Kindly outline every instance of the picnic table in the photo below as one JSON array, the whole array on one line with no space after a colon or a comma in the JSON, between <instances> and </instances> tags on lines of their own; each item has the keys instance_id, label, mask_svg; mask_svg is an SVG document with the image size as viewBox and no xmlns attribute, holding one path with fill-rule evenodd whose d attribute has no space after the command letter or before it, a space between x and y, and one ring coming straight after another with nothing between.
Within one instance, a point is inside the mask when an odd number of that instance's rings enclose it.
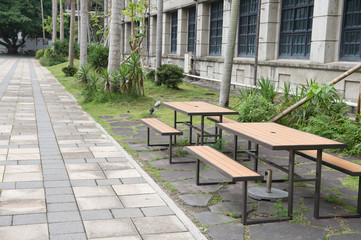
<instances>
[{"instance_id":1,"label":"picnic table","mask_svg":"<svg viewBox=\"0 0 361 240\"><path fill-rule=\"evenodd\" d=\"M163 105L174 110L174 128L177 128L177 124L181 123L189 126L189 144L193 144L192 141L192 130L195 129L199 131L201 136L200 139L202 146L204 143L204 137L214 137L221 136L222 132L212 134L205 131L204 126L205 128L204 121L205 117L210 116L219 116L221 122L224 115L237 115L237 112L229 109L217 106L206 102L196 101L192 102L162 102L162 106ZM189 116L189 121L177 121L177 114L178 112ZM200 128L193 124L193 116L201 116L201 124Z\"/></svg>"},{"instance_id":2,"label":"picnic table","mask_svg":"<svg viewBox=\"0 0 361 240\"><path fill-rule=\"evenodd\" d=\"M254 169L257 173L257 163L258 159L264 161L264 159L260 159L258 155L258 147L260 145L272 150L285 150L289 151L288 181L289 181L288 188L288 220L292 219L294 191L294 178L295 174L294 170L295 166L295 155L297 150L317 150L316 163L316 174L315 179L307 179L315 182L314 217L319 218L320 197L321 179L322 153L323 149L340 148L347 148L346 144L301 131L288 127L279 124L266 122L264 123L235 123L216 123L217 127L233 134L234 136L234 159L236 159L237 153L237 143L238 137L248 140L251 143L255 144L255 150L250 150L250 143L248 149L244 151L255 158L255 162ZM268 163L272 163L269 160Z\"/></svg>"}]
</instances>

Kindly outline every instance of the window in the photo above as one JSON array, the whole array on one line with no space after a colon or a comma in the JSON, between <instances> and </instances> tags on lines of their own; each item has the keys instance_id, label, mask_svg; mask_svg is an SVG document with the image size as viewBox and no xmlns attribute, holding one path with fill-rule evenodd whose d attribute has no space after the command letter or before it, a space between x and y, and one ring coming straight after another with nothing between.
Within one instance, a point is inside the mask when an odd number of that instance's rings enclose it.
<instances>
[{"instance_id":1,"label":"window","mask_svg":"<svg viewBox=\"0 0 361 240\"><path fill-rule=\"evenodd\" d=\"M340 56L341 54L341 59L346 60L361 60L360 44L361 46L361 4L359 0L345 0L344 12L343 25L342 38L341 51Z\"/></svg>"},{"instance_id":2,"label":"window","mask_svg":"<svg viewBox=\"0 0 361 240\"><path fill-rule=\"evenodd\" d=\"M258 0L243 0L240 4L239 30L238 43L238 56L254 56L255 52L256 35L257 21Z\"/></svg>"},{"instance_id":3,"label":"window","mask_svg":"<svg viewBox=\"0 0 361 240\"><path fill-rule=\"evenodd\" d=\"M210 29L210 43L209 54L212 55L221 55L222 45L222 40L223 20L223 1L219 1L211 4Z\"/></svg>"},{"instance_id":4,"label":"window","mask_svg":"<svg viewBox=\"0 0 361 240\"><path fill-rule=\"evenodd\" d=\"M310 54L311 36L312 30L313 8L313 0L282 0L282 18L281 22L280 45L280 49L279 54L281 57L300 58L308 58Z\"/></svg>"},{"instance_id":5,"label":"window","mask_svg":"<svg viewBox=\"0 0 361 240\"><path fill-rule=\"evenodd\" d=\"M171 15L171 53L176 53L177 51L177 29L178 17L177 12L173 12Z\"/></svg>"},{"instance_id":6,"label":"window","mask_svg":"<svg viewBox=\"0 0 361 240\"><path fill-rule=\"evenodd\" d=\"M194 7L190 8L189 7L188 16L188 52L192 52L194 55L195 43L195 37L196 31L195 27L196 23L196 8Z\"/></svg>"}]
</instances>

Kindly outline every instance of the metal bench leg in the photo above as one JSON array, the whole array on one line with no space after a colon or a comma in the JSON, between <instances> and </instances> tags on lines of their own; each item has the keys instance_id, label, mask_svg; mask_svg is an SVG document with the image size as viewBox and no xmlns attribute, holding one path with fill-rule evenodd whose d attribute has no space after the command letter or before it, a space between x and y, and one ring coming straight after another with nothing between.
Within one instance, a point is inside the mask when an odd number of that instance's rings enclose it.
<instances>
[{"instance_id":1,"label":"metal bench leg","mask_svg":"<svg viewBox=\"0 0 361 240\"><path fill-rule=\"evenodd\" d=\"M251 141L248 141L248 151L251 151L252 145ZM251 159L251 157L249 154L248 156L248 161L252 160Z\"/></svg>"},{"instance_id":2,"label":"metal bench leg","mask_svg":"<svg viewBox=\"0 0 361 240\"><path fill-rule=\"evenodd\" d=\"M238 136L236 135L234 135L234 145L233 158L236 162L237 160L237 155L238 149L237 151L238 145L237 147L238 143Z\"/></svg>"},{"instance_id":3,"label":"metal bench leg","mask_svg":"<svg viewBox=\"0 0 361 240\"><path fill-rule=\"evenodd\" d=\"M147 127L147 146L150 146L150 129L151 128Z\"/></svg>"},{"instance_id":4,"label":"metal bench leg","mask_svg":"<svg viewBox=\"0 0 361 240\"><path fill-rule=\"evenodd\" d=\"M189 134L189 145L190 145L194 144L192 142L192 137L193 131L192 133L193 127L193 120L192 116L190 116L190 120L189 123L190 121Z\"/></svg>"},{"instance_id":5,"label":"metal bench leg","mask_svg":"<svg viewBox=\"0 0 361 240\"><path fill-rule=\"evenodd\" d=\"M359 177L358 178L358 187L357 202L357 213L361 215L361 176Z\"/></svg>"},{"instance_id":6,"label":"metal bench leg","mask_svg":"<svg viewBox=\"0 0 361 240\"><path fill-rule=\"evenodd\" d=\"M196 166L197 164L196 169L196 184L197 186L200 185L199 179L200 171L200 161L198 158L196 161Z\"/></svg>"},{"instance_id":7,"label":"metal bench leg","mask_svg":"<svg viewBox=\"0 0 361 240\"><path fill-rule=\"evenodd\" d=\"M258 170L258 158L259 150L259 146L257 143L255 146L255 154L256 156L254 160L254 171L257 172Z\"/></svg>"},{"instance_id":8,"label":"metal bench leg","mask_svg":"<svg viewBox=\"0 0 361 240\"><path fill-rule=\"evenodd\" d=\"M248 195L247 188L247 181L243 181L243 187L242 191L243 195L242 208L242 224L245 225L247 224L247 193Z\"/></svg>"},{"instance_id":9,"label":"metal bench leg","mask_svg":"<svg viewBox=\"0 0 361 240\"><path fill-rule=\"evenodd\" d=\"M288 197L288 216L291 220L293 217L293 208L294 182L294 168L295 158L295 154L294 150L290 150L289 153L289 176Z\"/></svg>"},{"instance_id":10,"label":"metal bench leg","mask_svg":"<svg viewBox=\"0 0 361 240\"><path fill-rule=\"evenodd\" d=\"M315 188L315 192L314 211L314 218L318 219L319 217L320 198L321 181L322 159L322 150L317 150L317 154L316 169L316 177Z\"/></svg>"},{"instance_id":11,"label":"metal bench leg","mask_svg":"<svg viewBox=\"0 0 361 240\"><path fill-rule=\"evenodd\" d=\"M169 148L169 163L172 164L173 163L172 160L172 136L174 135L170 135ZM177 137L175 136L174 136L175 138Z\"/></svg>"}]
</instances>

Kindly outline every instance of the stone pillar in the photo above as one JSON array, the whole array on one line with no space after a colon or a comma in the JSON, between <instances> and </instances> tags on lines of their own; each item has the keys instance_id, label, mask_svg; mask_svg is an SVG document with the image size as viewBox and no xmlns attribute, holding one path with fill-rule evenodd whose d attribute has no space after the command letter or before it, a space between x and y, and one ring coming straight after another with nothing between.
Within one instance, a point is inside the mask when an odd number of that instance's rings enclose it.
<instances>
[{"instance_id":1,"label":"stone pillar","mask_svg":"<svg viewBox=\"0 0 361 240\"><path fill-rule=\"evenodd\" d=\"M343 1L335 0L330 0L326 1L322 0L314 0L314 14L312 32L312 38L310 56L310 61L314 63L327 63L331 62L338 61L339 55L340 35L342 20L342 14L341 10Z\"/></svg>"},{"instance_id":2,"label":"stone pillar","mask_svg":"<svg viewBox=\"0 0 361 240\"><path fill-rule=\"evenodd\" d=\"M197 32L197 39L196 56L198 57L205 56L209 55L209 37L210 17L210 5L206 3L199 3L198 7Z\"/></svg>"},{"instance_id":3,"label":"stone pillar","mask_svg":"<svg viewBox=\"0 0 361 240\"><path fill-rule=\"evenodd\" d=\"M258 57L259 61L264 61L276 59L278 58L279 29L281 18L280 10L281 10L281 0L262 0L261 11L259 43L259 50Z\"/></svg>"},{"instance_id":4,"label":"stone pillar","mask_svg":"<svg viewBox=\"0 0 361 240\"><path fill-rule=\"evenodd\" d=\"M126 54L130 54L129 38L131 37L131 23L129 22L125 22L124 25L125 29L124 38L124 53Z\"/></svg>"},{"instance_id":5,"label":"stone pillar","mask_svg":"<svg viewBox=\"0 0 361 240\"><path fill-rule=\"evenodd\" d=\"M162 55L165 55L170 53L170 49L171 35L170 33L171 29L171 14L169 13L164 13L163 16L163 36L162 45L163 43L162 51Z\"/></svg>"},{"instance_id":6,"label":"stone pillar","mask_svg":"<svg viewBox=\"0 0 361 240\"><path fill-rule=\"evenodd\" d=\"M177 51L177 55L182 56L184 56L184 54L187 50L187 39L188 17L188 11L183 8L179 8L181 9L178 9L178 17L177 36L177 46L178 44Z\"/></svg>"},{"instance_id":7,"label":"stone pillar","mask_svg":"<svg viewBox=\"0 0 361 240\"><path fill-rule=\"evenodd\" d=\"M150 38L150 54L152 54L152 55L156 53L156 31L157 19L156 15L150 17L150 34L149 32Z\"/></svg>"}]
</instances>

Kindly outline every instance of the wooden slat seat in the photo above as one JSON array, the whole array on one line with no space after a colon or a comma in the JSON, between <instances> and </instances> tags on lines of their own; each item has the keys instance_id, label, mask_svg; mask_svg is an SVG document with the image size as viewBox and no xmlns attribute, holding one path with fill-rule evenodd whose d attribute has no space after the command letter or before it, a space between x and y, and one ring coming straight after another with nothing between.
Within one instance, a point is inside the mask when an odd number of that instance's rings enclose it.
<instances>
[{"instance_id":1,"label":"wooden slat seat","mask_svg":"<svg viewBox=\"0 0 361 240\"><path fill-rule=\"evenodd\" d=\"M163 122L156 118L142 118L144 119L140 119L140 121L147 125L147 146L168 146L169 148L169 161L171 165L172 163L172 156L173 136L180 135L184 133L172 127ZM168 136L170 137L169 142L169 144L150 144L150 128L151 128L162 135L163 136Z\"/></svg>"},{"instance_id":2,"label":"wooden slat seat","mask_svg":"<svg viewBox=\"0 0 361 240\"><path fill-rule=\"evenodd\" d=\"M361 217L361 165L354 163L350 161L339 158L330 154L328 154L323 152L322 155L322 164L331 168L342 172L351 176L357 176L359 177L359 181L357 203L357 213L352 215L341 215L338 217ZM317 151L315 150L300 150L295 152L297 154L313 161L317 161ZM325 218L329 216L324 217Z\"/></svg>"},{"instance_id":3,"label":"wooden slat seat","mask_svg":"<svg viewBox=\"0 0 361 240\"><path fill-rule=\"evenodd\" d=\"M323 152L322 155L322 164L329 167L340 171L352 176L361 176L361 165L354 163L350 161L339 158L330 154L328 154ZM302 150L295 152L299 155L311 160L316 161L317 157L317 151L315 150Z\"/></svg>"},{"instance_id":4,"label":"wooden slat seat","mask_svg":"<svg viewBox=\"0 0 361 240\"><path fill-rule=\"evenodd\" d=\"M207 119L214 122L219 123L220 121L220 117L218 116L208 116ZM237 121L226 117L222 117L222 122L225 123L233 123L237 122Z\"/></svg>"},{"instance_id":5,"label":"wooden slat seat","mask_svg":"<svg viewBox=\"0 0 361 240\"><path fill-rule=\"evenodd\" d=\"M187 152L193 155L197 158L196 181L196 185L202 185L217 184L220 182L209 182L201 183L199 182L200 168L200 161L208 164L227 178L231 179L232 183L239 181L243 181L242 195L243 193L242 210L242 222L244 225L248 224L247 219L247 194L248 196L247 187L247 181L255 180L253 181L263 180L263 176L242 165L220 152L214 149L209 146L188 146L184 148Z\"/></svg>"},{"instance_id":6,"label":"wooden slat seat","mask_svg":"<svg viewBox=\"0 0 361 240\"><path fill-rule=\"evenodd\" d=\"M172 127L156 118L144 118L140 120L145 124L161 134L161 135L165 136L170 135L180 135L184 134L180 131Z\"/></svg>"}]
</instances>

